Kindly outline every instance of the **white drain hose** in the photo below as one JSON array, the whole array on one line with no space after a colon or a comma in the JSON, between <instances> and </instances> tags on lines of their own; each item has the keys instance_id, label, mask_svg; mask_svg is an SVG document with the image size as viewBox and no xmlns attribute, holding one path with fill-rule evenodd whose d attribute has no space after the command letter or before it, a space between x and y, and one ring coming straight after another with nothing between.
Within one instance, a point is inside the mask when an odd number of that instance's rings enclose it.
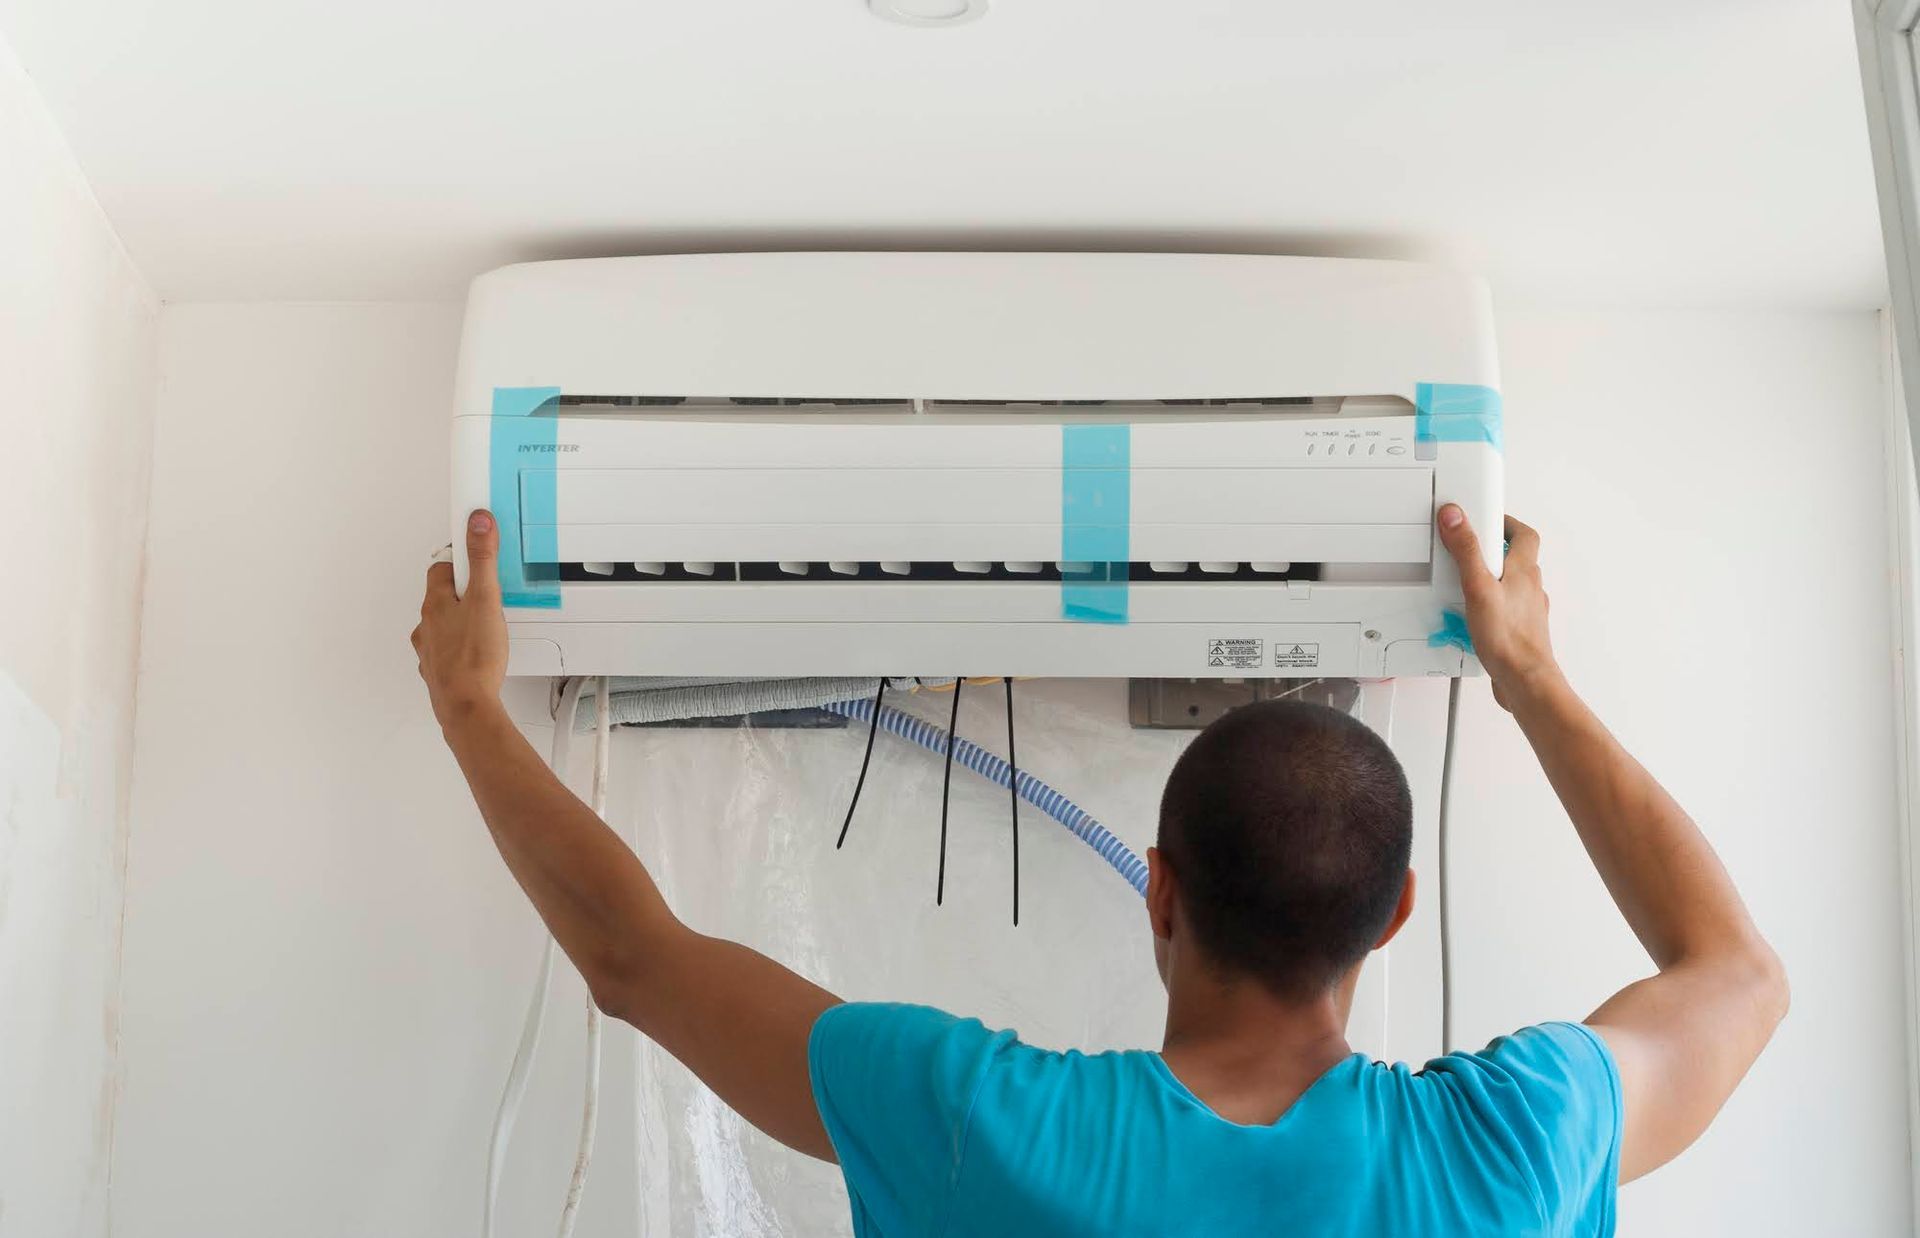
<instances>
[{"instance_id":1,"label":"white drain hose","mask_svg":"<svg viewBox=\"0 0 1920 1238\"><path fill-rule=\"evenodd\" d=\"M493 1238L501 1173L513 1130L523 1102L531 1066L540 1038L554 963L555 943L550 933L545 936L541 959L519 1040L493 1126L486 1172L482 1238ZM561 1238L571 1234L586 1181L596 1129L600 1070L601 1015L588 999L586 1088L580 1140L559 1227ZM575 716L586 679L577 677L564 683L556 716L549 758L549 766L564 783ZM610 740L609 711L600 708L591 806L604 820ZM600 681L604 701L606 682Z\"/></svg>"},{"instance_id":2,"label":"white drain hose","mask_svg":"<svg viewBox=\"0 0 1920 1238\"><path fill-rule=\"evenodd\" d=\"M574 1165L559 1225L559 1238L570 1238L586 1183L595 1140L601 1073L602 1014L590 994L586 1003L586 1071L581 1128ZM598 683L596 707L596 741L591 793L591 806L595 814L605 821L609 778L611 722L609 680L603 676Z\"/></svg>"}]
</instances>

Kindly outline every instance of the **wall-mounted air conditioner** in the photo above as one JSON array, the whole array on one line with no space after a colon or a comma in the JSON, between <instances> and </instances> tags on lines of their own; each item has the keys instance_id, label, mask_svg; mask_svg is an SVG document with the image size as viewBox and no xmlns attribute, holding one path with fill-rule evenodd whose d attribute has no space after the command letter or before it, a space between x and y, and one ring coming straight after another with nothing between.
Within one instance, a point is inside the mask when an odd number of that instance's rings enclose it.
<instances>
[{"instance_id":1,"label":"wall-mounted air conditioner","mask_svg":"<svg viewBox=\"0 0 1920 1238\"><path fill-rule=\"evenodd\" d=\"M1502 514L1499 401L1488 296L1477 279L1400 262L1222 255L981 253L774 253L585 260L510 266L478 278L469 296L454 415L452 513L456 548L467 510L487 505L500 516L513 674L680 675L1384 676L1467 673L1457 578L1433 534L1437 504L1459 502L1482 531L1498 530Z\"/></svg>"}]
</instances>

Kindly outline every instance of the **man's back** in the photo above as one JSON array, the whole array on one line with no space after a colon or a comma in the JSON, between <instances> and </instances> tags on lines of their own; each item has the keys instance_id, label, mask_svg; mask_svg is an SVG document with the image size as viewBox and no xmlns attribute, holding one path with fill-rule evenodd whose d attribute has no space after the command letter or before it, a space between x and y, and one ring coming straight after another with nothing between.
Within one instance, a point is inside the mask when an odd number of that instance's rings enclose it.
<instances>
[{"instance_id":1,"label":"man's back","mask_svg":"<svg viewBox=\"0 0 1920 1238\"><path fill-rule=\"evenodd\" d=\"M1243 1126L1218 1117L1182 1084L1157 1053L1055 1053L927 1007L850 1003L824 1012L814 1026L809 1053L814 1095L846 1176L860 1238L954 1235L1478 1234L1602 1235L1612 1233L1621 1121L1619 1081L1600 1037L1579 1024L1530 1027L1475 1054L1450 1054L1417 1073L1350 1055L1321 1076L1272 1124Z\"/></svg>"}]
</instances>

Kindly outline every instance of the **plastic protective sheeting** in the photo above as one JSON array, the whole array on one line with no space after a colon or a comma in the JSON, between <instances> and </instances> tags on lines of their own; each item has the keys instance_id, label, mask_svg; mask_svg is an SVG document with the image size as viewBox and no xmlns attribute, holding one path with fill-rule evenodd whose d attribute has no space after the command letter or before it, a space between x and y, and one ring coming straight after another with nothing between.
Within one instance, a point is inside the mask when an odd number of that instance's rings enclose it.
<instances>
[{"instance_id":1,"label":"plastic protective sheeting","mask_svg":"<svg viewBox=\"0 0 1920 1238\"><path fill-rule=\"evenodd\" d=\"M1021 923L1011 924L1010 804L1006 790L956 768L952 784L945 905L934 906L943 766L939 755L882 732L844 849L833 848L860 765L867 729L858 723L836 730L624 729L615 735L611 820L638 848L674 908L692 927L754 946L847 999L923 1002L1007 1028L1044 1047L1088 1049L1158 1046L1165 1009L1142 900L1115 871L1065 828L1021 802ZM662 1050L629 1033L609 1040L610 1053L628 1045L635 1059L608 1079L631 1079L631 1100L609 1095L605 1107L632 1124L638 1232L645 1235L825 1235L851 1232L839 1169L790 1152L748 1126ZM1153 839L1160 790L1191 733L1127 728L1124 680L1017 682L1016 739L1020 765L1062 790L1143 856ZM958 733L1005 755L1005 696L998 683L964 689ZM952 697L924 691L888 702L945 728ZM604 1158L589 1193L622 1190L623 1173ZM1382 725L1377 692L1370 721Z\"/></svg>"}]
</instances>

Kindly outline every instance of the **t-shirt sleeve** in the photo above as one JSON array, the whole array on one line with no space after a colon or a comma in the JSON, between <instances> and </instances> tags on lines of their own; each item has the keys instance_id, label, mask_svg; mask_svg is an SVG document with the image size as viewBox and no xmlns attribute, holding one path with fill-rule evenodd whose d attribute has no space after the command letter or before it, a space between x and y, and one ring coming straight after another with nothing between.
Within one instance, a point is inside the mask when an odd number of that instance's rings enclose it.
<instances>
[{"instance_id":1,"label":"t-shirt sleeve","mask_svg":"<svg viewBox=\"0 0 1920 1238\"><path fill-rule=\"evenodd\" d=\"M1622 1126L1621 1088L1613 1057L1601 1037L1585 1025L1560 1022L1529 1027L1496 1040L1480 1053L1470 1055L1486 1067L1486 1089L1481 1099L1487 1115L1535 1190L1549 1233L1573 1235L1612 1234Z\"/></svg>"},{"instance_id":2,"label":"t-shirt sleeve","mask_svg":"<svg viewBox=\"0 0 1920 1238\"><path fill-rule=\"evenodd\" d=\"M904 1235L940 1232L959 1171L971 1106L997 1050L1014 1038L1011 1032L992 1032L979 1023L924 1006L847 1002L820 1014L809 1037L809 1070L814 1099L841 1166L854 1210L856 1232Z\"/></svg>"}]
</instances>

